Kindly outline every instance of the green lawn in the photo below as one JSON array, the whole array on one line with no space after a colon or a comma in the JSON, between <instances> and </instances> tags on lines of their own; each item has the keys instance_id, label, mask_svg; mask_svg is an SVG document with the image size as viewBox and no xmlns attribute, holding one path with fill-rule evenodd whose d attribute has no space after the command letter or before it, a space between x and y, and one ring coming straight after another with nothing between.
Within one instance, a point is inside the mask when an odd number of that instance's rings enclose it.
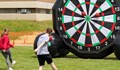
<instances>
[{"instance_id":1,"label":"green lawn","mask_svg":"<svg viewBox=\"0 0 120 70\"><path fill-rule=\"evenodd\" d=\"M14 40L18 38L20 36L24 35L33 34L35 32L43 32L47 29L46 28L50 27L48 28L53 28L53 25L51 20L45 21L36 22L36 21L21 20L0 20L0 35L2 33L3 29L7 28L10 29L10 34L9 35L10 39Z\"/></svg>"},{"instance_id":2,"label":"green lawn","mask_svg":"<svg viewBox=\"0 0 120 70\"><path fill-rule=\"evenodd\" d=\"M120 61L116 59L117 58L113 55L115 54L113 54L109 56L104 59L85 59L79 58L74 55L71 53L69 53L66 57L60 58L55 58L53 59L58 68L58 70L120 70ZM13 49L11 49L12 51L13 58L18 62L14 65L13 66L14 70L38 70L38 63L37 58L36 58L34 53L32 49L34 48L32 47L17 47ZM5 61L2 55L0 53L0 70L7 70ZM50 66L46 64L44 70L52 70Z\"/></svg>"},{"instance_id":3,"label":"green lawn","mask_svg":"<svg viewBox=\"0 0 120 70\"><path fill-rule=\"evenodd\" d=\"M20 20L0 20L0 31L4 29L5 28L9 28L12 32L16 32L29 31L43 31L47 29L45 28L51 27L52 29L52 21L50 20L46 21L42 21L38 22L34 21Z\"/></svg>"}]
</instances>

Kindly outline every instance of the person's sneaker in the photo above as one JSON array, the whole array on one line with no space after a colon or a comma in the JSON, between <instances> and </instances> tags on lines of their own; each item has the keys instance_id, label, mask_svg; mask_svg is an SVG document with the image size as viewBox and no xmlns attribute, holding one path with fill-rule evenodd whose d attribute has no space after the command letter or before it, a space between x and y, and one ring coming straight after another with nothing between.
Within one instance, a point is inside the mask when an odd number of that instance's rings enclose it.
<instances>
[{"instance_id":1,"label":"person's sneaker","mask_svg":"<svg viewBox=\"0 0 120 70\"><path fill-rule=\"evenodd\" d=\"M13 70L10 66L9 70Z\"/></svg>"},{"instance_id":2,"label":"person's sneaker","mask_svg":"<svg viewBox=\"0 0 120 70\"><path fill-rule=\"evenodd\" d=\"M16 64L16 61L13 61L12 63L13 65Z\"/></svg>"}]
</instances>

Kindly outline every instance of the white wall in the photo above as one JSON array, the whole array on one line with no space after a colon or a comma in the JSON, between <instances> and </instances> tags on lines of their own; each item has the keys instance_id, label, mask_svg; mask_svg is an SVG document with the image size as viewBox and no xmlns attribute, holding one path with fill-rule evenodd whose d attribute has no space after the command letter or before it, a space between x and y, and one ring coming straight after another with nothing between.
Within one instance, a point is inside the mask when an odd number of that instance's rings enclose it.
<instances>
[{"instance_id":1,"label":"white wall","mask_svg":"<svg viewBox=\"0 0 120 70\"><path fill-rule=\"evenodd\" d=\"M37 14L36 20L38 21L45 20L52 20L52 14Z\"/></svg>"},{"instance_id":2,"label":"white wall","mask_svg":"<svg viewBox=\"0 0 120 70\"><path fill-rule=\"evenodd\" d=\"M16 14L0 14L0 20L34 20L39 21L48 20L52 20L52 14L18 14L14 13Z\"/></svg>"}]
</instances>

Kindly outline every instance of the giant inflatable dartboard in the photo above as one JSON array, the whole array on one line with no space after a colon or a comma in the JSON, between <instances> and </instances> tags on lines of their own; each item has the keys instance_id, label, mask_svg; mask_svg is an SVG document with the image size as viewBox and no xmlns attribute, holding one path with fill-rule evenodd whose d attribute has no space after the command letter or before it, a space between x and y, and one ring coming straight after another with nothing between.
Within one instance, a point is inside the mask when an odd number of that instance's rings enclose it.
<instances>
[{"instance_id":1,"label":"giant inflatable dartboard","mask_svg":"<svg viewBox=\"0 0 120 70\"><path fill-rule=\"evenodd\" d=\"M59 34L62 39L69 47L71 52L72 52L78 56L84 58L102 58L108 55L113 52L112 45L113 40L114 40L119 29L120 23L119 24L120 19L119 14L120 16L119 9L120 11L119 7L120 3L119 0L57 0L53 7L53 16L54 28L55 32Z\"/></svg>"}]
</instances>

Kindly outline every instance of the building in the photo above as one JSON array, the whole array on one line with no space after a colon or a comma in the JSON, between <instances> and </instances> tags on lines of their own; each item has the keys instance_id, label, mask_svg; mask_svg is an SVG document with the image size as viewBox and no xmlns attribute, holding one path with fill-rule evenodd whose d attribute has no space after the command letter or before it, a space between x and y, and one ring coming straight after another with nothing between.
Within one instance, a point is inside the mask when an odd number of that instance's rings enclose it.
<instances>
[{"instance_id":1,"label":"building","mask_svg":"<svg viewBox=\"0 0 120 70\"><path fill-rule=\"evenodd\" d=\"M55 1L56 0L0 0L0 20L34 20L38 21L47 20L51 20L52 18L52 10L51 10L53 5Z\"/></svg>"}]
</instances>

